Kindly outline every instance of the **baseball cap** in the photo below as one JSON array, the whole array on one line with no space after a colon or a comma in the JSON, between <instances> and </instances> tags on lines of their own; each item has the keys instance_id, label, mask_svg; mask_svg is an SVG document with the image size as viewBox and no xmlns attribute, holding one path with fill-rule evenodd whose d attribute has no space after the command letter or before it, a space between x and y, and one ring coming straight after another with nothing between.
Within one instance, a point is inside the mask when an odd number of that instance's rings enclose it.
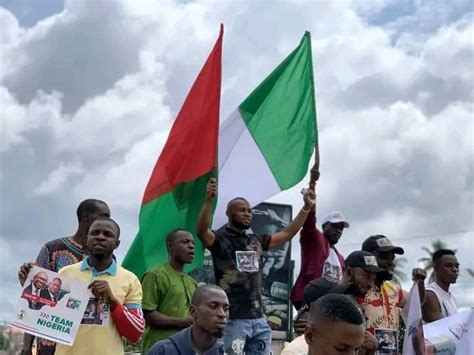
<instances>
[{"instance_id":1,"label":"baseball cap","mask_svg":"<svg viewBox=\"0 0 474 355\"><path fill-rule=\"evenodd\" d=\"M325 217L322 224L324 225L324 224L329 222L334 224L337 223L343 223L345 228L347 228L350 226L348 222L346 220L342 212L337 211L333 211L332 213Z\"/></svg>"},{"instance_id":2,"label":"baseball cap","mask_svg":"<svg viewBox=\"0 0 474 355\"><path fill-rule=\"evenodd\" d=\"M313 280L305 286L303 296L304 304L310 304L319 298L326 294L343 294L351 287L352 283L340 283L331 281L323 277Z\"/></svg>"},{"instance_id":3,"label":"baseball cap","mask_svg":"<svg viewBox=\"0 0 474 355\"><path fill-rule=\"evenodd\" d=\"M388 252L392 251L396 254L404 255L404 249L398 246L394 246L391 242L386 236L382 235L374 235L369 237L363 242L362 246L362 250L370 252L376 251L381 252Z\"/></svg>"},{"instance_id":4,"label":"baseball cap","mask_svg":"<svg viewBox=\"0 0 474 355\"><path fill-rule=\"evenodd\" d=\"M369 252L361 250L359 251L354 251L347 256L345 260L345 267L359 267L363 269L368 272L380 272L385 271L384 269L379 267L376 260L375 256Z\"/></svg>"}]
</instances>

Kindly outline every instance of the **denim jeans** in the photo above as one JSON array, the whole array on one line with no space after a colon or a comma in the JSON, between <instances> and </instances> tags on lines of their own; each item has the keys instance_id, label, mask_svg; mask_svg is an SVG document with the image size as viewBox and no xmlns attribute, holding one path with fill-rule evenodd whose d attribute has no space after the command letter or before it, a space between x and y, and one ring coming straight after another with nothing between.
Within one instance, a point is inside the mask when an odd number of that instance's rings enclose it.
<instances>
[{"instance_id":1,"label":"denim jeans","mask_svg":"<svg viewBox=\"0 0 474 355\"><path fill-rule=\"evenodd\" d=\"M224 341L226 354L231 355L240 355L244 354L248 355L252 354L259 355L268 355L271 351L271 329L264 318L258 318L256 319L235 319L229 320L224 332L223 341Z\"/></svg>"}]
</instances>

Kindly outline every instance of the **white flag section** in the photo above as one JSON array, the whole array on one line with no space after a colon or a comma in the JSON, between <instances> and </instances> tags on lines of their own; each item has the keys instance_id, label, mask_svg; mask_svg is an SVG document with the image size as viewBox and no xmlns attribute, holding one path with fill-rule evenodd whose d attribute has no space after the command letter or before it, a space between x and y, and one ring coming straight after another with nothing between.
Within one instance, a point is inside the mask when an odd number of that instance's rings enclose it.
<instances>
[{"instance_id":1,"label":"white flag section","mask_svg":"<svg viewBox=\"0 0 474 355\"><path fill-rule=\"evenodd\" d=\"M424 349L424 341L422 320L421 305L419 295L419 291L417 283L414 283L408 296L407 305L404 309L406 324L406 331L403 346L403 355L418 355L425 354Z\"/></svg>"},{"instance_id":2,"label":"white flag section","mask_svg":"<svg viewBox=\"0 0 474 355\"><path fill-rule=\"evenodd\" d=\"M65 277L51 271L34 266L31 270L25 282L24 287L18 301L16 309L16 320L11 322L12 325L21 329L27 333L67 345L73 344L91 294L87 287L88 284L75 279Z\"/></svg>"},{"instance_id":3,"label":"white flag section","mask_svg":"<svg viewBox=\"0 0 474 355\"><path fill-rule=\"evenodd\" d=\"M474 354L474 313L472 308L468 310L446 318L424 325L425 343L426 350L425 354L429 355L433 354L454 355L469 355Z\"/></svg>"}]
</instances>

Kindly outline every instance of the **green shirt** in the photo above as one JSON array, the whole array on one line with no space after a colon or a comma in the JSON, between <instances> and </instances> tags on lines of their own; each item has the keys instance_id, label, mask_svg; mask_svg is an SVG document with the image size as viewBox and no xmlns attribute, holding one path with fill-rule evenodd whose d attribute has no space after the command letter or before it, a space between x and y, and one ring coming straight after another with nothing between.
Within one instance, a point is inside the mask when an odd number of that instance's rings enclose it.
<instances>
[{"instance_id":1,"label":"green shirt","mask_svg":"<svg viewBox=\"0 0 474 355\"><path fill-rule=\"evenodd\" d=\"M165 315L173 317L189 317L189 307L192 295L197 287L197 282L191 277L185 273L181 273L172 268L169 263L165 263L149 270L145 273L142 282L143 295L142 302L142 309L145 311L157 311ZM158 329L147 326L144 333L142 343L142 353L144 354L158 341L166 339L182 329Z\"/></svg>"}]
</instances>

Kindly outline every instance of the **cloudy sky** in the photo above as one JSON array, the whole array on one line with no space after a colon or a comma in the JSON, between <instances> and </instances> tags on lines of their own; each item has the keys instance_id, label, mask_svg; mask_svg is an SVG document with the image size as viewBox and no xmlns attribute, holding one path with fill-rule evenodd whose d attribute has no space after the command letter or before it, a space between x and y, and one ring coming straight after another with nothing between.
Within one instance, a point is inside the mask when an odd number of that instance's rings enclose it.
<instances>
[{"instance_id":1,"label":"cloudy sky","mask_svg":"<svg viewBox=\"0 0 474 355\"><path fill-rule=\"evenodd\" d=\"M453 290L462 306L474 305L473 279L467 269L474 269L473 114L473 12L471 0L429 1L416 0L256 1L118 1L0 0L1 68L0 106L1 118L0 160L1 204L0 240L2 293L0 320L12 317L14 294L20 291L16 280L18 265L34 259L43 242L74 233L76 227L75 210L80 201L91 196L107 201L123 229L122 244L116 255L121 259L136 233L139 207L145 184L183 99L217 37L220 22L225 23L221 117L226 117L246 96L297 44L307 29L312 33L321 159L321 178L318 187L318 215L321 220L331 210L342 210L351 223L339 246L346 255L370 234L385 234L407 250L406 273L424 253L421 248L440 238L457 251L463 270ZM300 185L271 199L301 207ZM293 244L293 255L298 266L298 242Z\"/></svg>"}]
</instances>

